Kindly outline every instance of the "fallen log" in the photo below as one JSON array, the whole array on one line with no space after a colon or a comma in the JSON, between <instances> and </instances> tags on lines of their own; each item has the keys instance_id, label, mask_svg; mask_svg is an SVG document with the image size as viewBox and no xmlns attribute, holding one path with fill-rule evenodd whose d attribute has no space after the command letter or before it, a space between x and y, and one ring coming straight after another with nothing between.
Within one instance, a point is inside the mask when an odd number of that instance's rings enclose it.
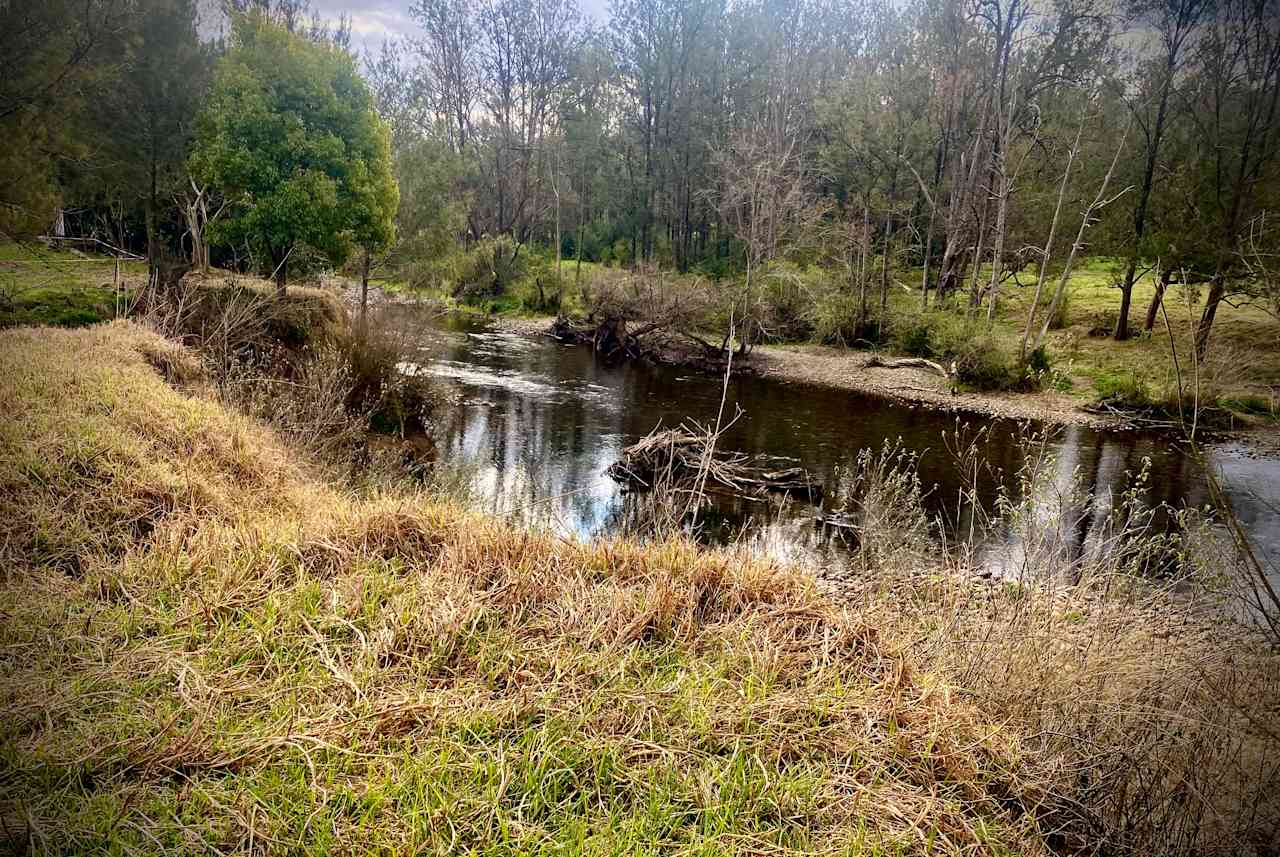
<instances>
[{"instance_id":1,"label":"fallen log","mask_svg":"<svg viewBox=\"0 0 1280 857\"><path fill-rule=\"evenodd\" d=\"M777 460L763 455L750 456L737 452L724 452L714 449L712 432L682 428L655 431L623 450L621 458L608 468L607 474L616 481L650 488L663 487L685 490L695 486L757 496L772 492L802 495L814 501L821 498L824 487L800 466L776 468Z\"/></svg>"},{"instance_id":2,"label":"fallen log","mask_svg":"<svg viewBox=\"0 0 1280 857\"><path fill-rule=\"evenodd\" d=\"M930 370L944 377L948 377L949 373L943 366L935 362L922 358L903 358L889 359L883 358L878 355L872 355L865 364L868 368L886 368L890 369L919 368Z\"/></svg>"}]
</instances>

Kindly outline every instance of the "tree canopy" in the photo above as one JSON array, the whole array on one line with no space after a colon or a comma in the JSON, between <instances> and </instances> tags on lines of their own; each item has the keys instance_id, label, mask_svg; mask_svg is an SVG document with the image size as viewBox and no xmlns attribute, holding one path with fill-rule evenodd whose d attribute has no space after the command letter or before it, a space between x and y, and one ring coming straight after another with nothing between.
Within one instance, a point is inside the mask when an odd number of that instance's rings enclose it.
<instances>
[{"instance_id":1,"label":"tree canopy","mask_svg":"<svg viewBox=\"0 0 1280 857\"><path fill-rule=\"evenodd\" d=\"M193 174L219 189L230 203L229 213L211 228L211 238L268 258L279 289L285 287L290 256L303 247L319 252L335 265L343 263L354 246L382 249L392 241L399 194L392 171L389 129L374 109L373 99L350 54L334 45L301 37L256 10L234 15L230 49L217 62L209 95L197 121L197 135L191 158Z\"/></svg>"}]
</instances>

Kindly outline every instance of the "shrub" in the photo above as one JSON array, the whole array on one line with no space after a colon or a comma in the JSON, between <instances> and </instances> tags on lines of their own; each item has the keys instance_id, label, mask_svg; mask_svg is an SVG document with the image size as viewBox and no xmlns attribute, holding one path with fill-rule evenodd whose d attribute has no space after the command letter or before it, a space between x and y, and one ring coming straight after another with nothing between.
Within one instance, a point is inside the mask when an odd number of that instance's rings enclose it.
<instances>
[{"instance_id":1,"label":"shrub","mask_svg":"<svg viewBox=\"0 0 1280 857\"><path fill-rule=\"evenodd\" d=\"M916 322L903 327L896 337L898 350L907 355L915 357L930 358L935 356L932 330L927 322Z\"/></svg>"},{"instance_id":2,"label":"shrub","mask_svg":"<svg viewBox=\"0 0 1280 857\"><path fill-rule=\"evenodd\" d=\"M552 261L539 260L529 266L528 271L515 290L520 307L528 312L539 313L560 313L566 295L567 279L557 272Z\"/></svg>"},{"instance_id":3,"label":"shrub","mask_svg":"<svg viewBox=\"0 0 1280 857\"><path fill-rule=\"evenodd\" d=\"M1155 403L1149 386L1130 371L1111 372L1105 371L1095 376L1094 385L1099 401L1122 407L1135 408L1149 408Z\"/></svg>"},{"instance_id":4,"label":"shrub","mask_svg":"<svg viewBox=\"0 0 1280 857\"><path fill-rule=\"evenodd\" d=\"M859 340L859 301L856 295L836 290L819 299L814 309L814 338L824 344L833 345L850 345Z\"/></svg>"},{"instance_id":5,"label":"shrub","mask_svg":"<svg viewBox=\"0 0 1280 857\"><path fill-rule=\"evenodd\" d=\"M478 242L461 256L453 272L452 294L455 298L465 301L475 301L502 296L525 276L528 262L527 255L506 235L493 239L485 239Z\"/></svg>"},{"instance_id":6,"label":"shrub","mask_svg":"<svg viewBox=\"0 0 1280 857\"><path fill-rule=\"evenodd\" d=\"M338 360L344 366L349 383L343 402L346 412L365 418L370 429L380 433L401 435L425 433L435 402L434 390L425 378L404 370L411 344L392 328L372 323L363 330L356 330L338 341L336 348Z\"/></svg>"},{"instance_id":7,"label":"shrub","mask_svg":"<svg viewBox=\"0 0 1280 857\"><path fill-rule=\"evenodd\" d=\"M1050 372L1052 368L1050 359L1044 346L1040 346L1031 352L1027 360L1027 370L1034 375L1038 376Z\"/></svg>"},{"instance_id":8,"label":"shrub","mask_svg":"<svg viewBox=\"0 0 1280 857\"><path fill-rule=\"evenodd\" d=\"M1068 288L1063 293L1062 298L1056 310L1049 319L1049 330L1061 330L1069 327L1070 308L1072 297L1072 289Z\"/></svg>"},{"instance_id":9,"label":"shrub","mask_svg":"<svg viewBox=\"0 0 1280 857\"><path fill-rule=\"evenodd\" d=\"M978 391L989 391L1027 389L1032 383L1015 358L1000 341L990 334L983 334L976 337L966 338L956 344L949 356L955 365L955 377L961 384Z\"/></svg>"},{"instance_id":10,"label":"shrub","mask_svg":"<svg viewBox=\"0 0 1280 857\"><path fill-rule=\"evenodd\" d=\"M803 272L790 265L779 265L765 272L761 277L761 286L758 311L760 325L767 339L774 341L791 342L809 339L814 331L814 318L812 294Z\"/></svg>"}]
</instances>

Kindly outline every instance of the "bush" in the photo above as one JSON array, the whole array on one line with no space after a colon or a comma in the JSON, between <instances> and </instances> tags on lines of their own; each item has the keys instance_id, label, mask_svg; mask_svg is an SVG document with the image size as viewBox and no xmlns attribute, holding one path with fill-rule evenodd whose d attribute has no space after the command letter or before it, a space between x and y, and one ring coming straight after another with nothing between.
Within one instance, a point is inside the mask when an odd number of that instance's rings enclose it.
<instances>
[{"instance_id":1,"label":"bush","mask_svg":"<svg viewBox=\"0 0 1280 857\"><path fill-rule=\"evenodd\" d=\"M767 340L782 342L802 341L810 338L814 331L814 319L812 291L806 281L805 273L790 265L780 265L762 273L759 303L759 322Z\"/></svg>"},{"instance_id":2,"label":"bush","mask_svg":"<svg viewBox=\"0 0 1280 857\"><path fill-rule=\"evenodd\" d=\"M507 235L492 239L485 239L478 242L461 256L453 271L452 295L462 301L473 302L504 295L525 276L528 262L527 254L521 251Z\"/></svg>"},{"instance_id":3,"label":"bush","mask_svg":"<svg viewBox=\"0 0 1280 857\"><path fill-rule=\"evenodd\" d=\"M1030 381L1016 360L995 337L985 334L974 338L968 339L958 344L950 356L955 365L955 377L959 382L972 389L983 392L1005 390L1026 389Z\"/></svg>"},{"instance_id":4,"label":"bush","mask_svg":"<svg viewBox=\"0 0 1280 857\"><path fill-rule=\"evenodd\" d=\"M836 290L819 299L814 309L814 338L824 344L833 345L851 345L860 339L859 319L859 301L856 295Z\"/></svg>"},{"instance_id":5,"label":"bush","mask_svg":"<svg viewBox=\"0 0 1280 857\"><path fill-rule=\"evenodd\" d=\"M1044 347L1040 346L1033 351L1028 355L1027 366L1027 371L1034 375L1038 376L1050 372L1052 368L1050 359Z\"/></svg>"},{"instance_id":6,"label":"bush","mask_svg":"<svg viewBox=\"0 0 1280 857\"><path fill-rule=\"evenodd\" d=\"M568 279L557 273L553 261L539 260L530 265L523 279L515 290L520 307L527 312L538 313L559 313L564 302Z\"/></svg>"},{"instance_id":7,"label":"bush","mask_svg":"<svg viewBox=\"0 0 1280 857\"><path fill-rule=\"evenodd\" d=\"M912 357L931 358L935 356L932 330L927 322L915 322L902 328L900 332L896 337L897 347L902 353Z\"/></svg>"},{"instance_id":8,"label":"bush","mask_svg":"<svg viewBox=\"0 0 1280 857\"><path fill-rule=\"evenodd\" d=\"M1125 408L1150 408L1154 403L1154 398L1148 386L1132 372L1122 371L1120 372L1101 372L1095 378L1094 385L1099 401Z\"/></svg>"},{"instance_id":9,"label":"bush","mask_svg":"<svg viewBox=\"0 0 1280 857\"><path fill-rule=\"evenodd\" d=\"M425 378L402 371L410 350L408 341L389 328L372 323L364 329L354 331L337 342L335 348L337 361L344 368L348 383L343 403L348 413L364 418L373 431L401 436L425 433L435 402L434 390Z\"/></svg>"}]
</instances>

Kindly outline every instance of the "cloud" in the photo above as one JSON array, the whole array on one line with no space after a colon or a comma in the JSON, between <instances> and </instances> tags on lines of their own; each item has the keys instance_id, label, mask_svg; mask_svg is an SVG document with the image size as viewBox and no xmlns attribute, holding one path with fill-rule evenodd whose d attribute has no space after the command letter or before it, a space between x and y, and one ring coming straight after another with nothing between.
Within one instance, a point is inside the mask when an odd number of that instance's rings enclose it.
<instances>
[{"instance_id":1,"label":"cloud","mask_svg":"<svg viewBox=\"0 0 1280 857\"><path fill-rule=\"evenodd\" d=\"M350 18L353 47L373 49L386 39L397 38L416 34L418 30L408 12L410 0L321 0L312 4L321 17L336 21L343 13Z\"/></svg>"}]
</instances>

